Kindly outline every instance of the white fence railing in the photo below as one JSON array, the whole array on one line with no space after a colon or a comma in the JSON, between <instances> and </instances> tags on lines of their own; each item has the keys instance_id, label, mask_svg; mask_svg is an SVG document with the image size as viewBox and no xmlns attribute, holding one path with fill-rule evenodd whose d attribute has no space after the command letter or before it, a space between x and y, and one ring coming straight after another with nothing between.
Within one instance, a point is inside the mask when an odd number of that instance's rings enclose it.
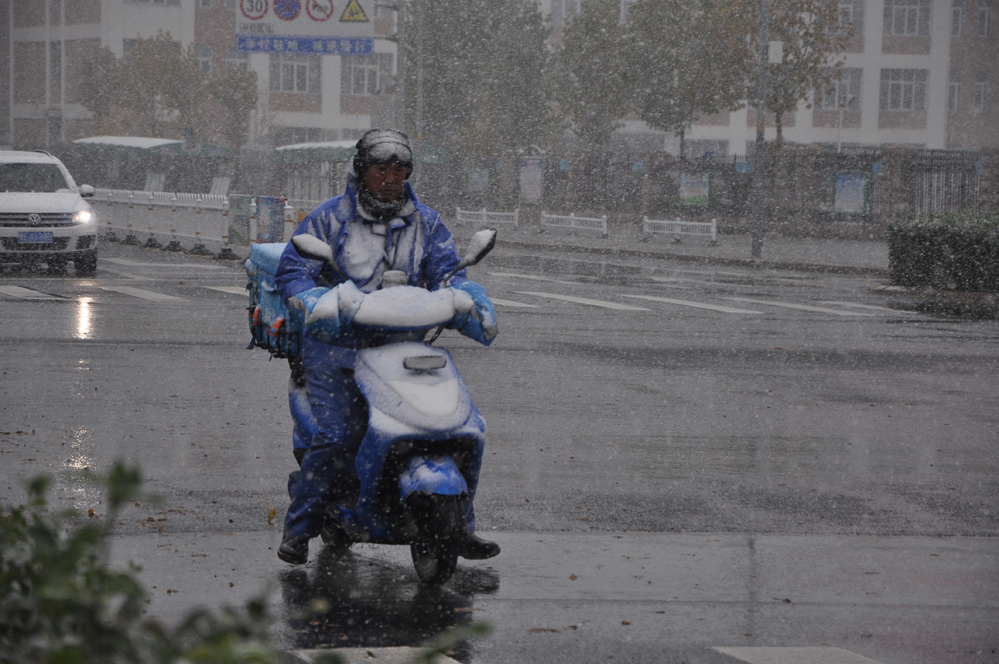
<instances>
[{"instance_id":1,"label":"white fence railing","mask_svg":"<svg viewBox=\"0 0 999 664\"><path fill-rule=\"evenodd\" d=\"M503 212L489 211L485 208L478 210L463 210L459 207L456 212L456 220L459 222L464 222L490 224L506 224L511 223L516 230L519 226L519 208L515 209L514 212Z\"/></svg>"},{"instance_id":2,"label":"white fence railing","mask_svg":"<svg viewBox=\"0 0 999 664\"><path fill-rule=\"evenodd\" d=\"M643 217L643 234L657 233L672 234L674 242L680 243L683 235L709 237L712 245L717 243L717 224L715 218L710 222L690 222L679 220L651 220L647 217Z\"/></svg>"},{"instance_id":3,"label":"white fence railing","mask_svg":"<svg viewBox=\"0 0 999 664\"><path fill-rule=\"evenodd\" d=\"M542 212L541 221L542 227L548 226L558 228L600 231L603 238L608 236L607 227L607 216L596 218L577 217L573 214L566 216L550 215Z\"/></svg>"},{"instance_id":4,"label":"white fence railing","mask_svg":"<svg viewBox=\"0 0 999 664\"><path fill-rule=\"evenodd\" d=\"M136 243L139 235L148 235L147 244L158 243L157 237L168 238L173 248L179 248L180 238L193 240L196 248L207 242L228 243L228 219L229 204L227 196L208 194L134 191L110 189L97 189L92 203L97 212L100 225L108 231L123 233L127 242Z\"/></svg>"}]
</instances>

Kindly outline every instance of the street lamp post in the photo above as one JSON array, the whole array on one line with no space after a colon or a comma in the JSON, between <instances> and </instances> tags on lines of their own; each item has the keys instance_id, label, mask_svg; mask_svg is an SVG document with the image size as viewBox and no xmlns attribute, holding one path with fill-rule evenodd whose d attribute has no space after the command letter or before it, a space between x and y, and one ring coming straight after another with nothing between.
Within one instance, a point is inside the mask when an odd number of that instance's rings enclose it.
<instances>
[{"instance_id":1,"label":"street lamp post","mask_svg":"<svg viewBox=\"0 0 999 664\"><path fill-rule=\"evenodd\" d=\"M761 0L760 15L760 38L758 48L759 72L756 106L757 118L756 147L755 145L753 184L753 208L751 222L751 230L752 240L751 255L755 260L762 257L763 238L762 234L764 210L763 191L764 183L765 139L765 124L767 77L769 42L769 0Z\"/></svg>"}]
</instances>

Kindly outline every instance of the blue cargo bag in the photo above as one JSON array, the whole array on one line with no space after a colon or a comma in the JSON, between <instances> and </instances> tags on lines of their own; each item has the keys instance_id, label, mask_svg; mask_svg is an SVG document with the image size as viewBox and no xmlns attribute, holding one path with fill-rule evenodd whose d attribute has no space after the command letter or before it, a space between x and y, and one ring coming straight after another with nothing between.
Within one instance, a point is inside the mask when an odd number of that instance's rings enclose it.
<instances>
[{"instance_id":1,"label":"blue cargo bag","mask_svg":"<svg viewBox=\"0 0 999 664\"><path fill-rule=\"evenodd\" d=\"M252 340L248 348L258 347L267 349L272 356L280 358L295 357L300 354L301 337L304 321L301 312L289 312L277 289L274 276L287 243L260 243L252 245L250 257L244 265L249 278L248 289L250 293L249 322Z\"/></svg>"}]
</instances>

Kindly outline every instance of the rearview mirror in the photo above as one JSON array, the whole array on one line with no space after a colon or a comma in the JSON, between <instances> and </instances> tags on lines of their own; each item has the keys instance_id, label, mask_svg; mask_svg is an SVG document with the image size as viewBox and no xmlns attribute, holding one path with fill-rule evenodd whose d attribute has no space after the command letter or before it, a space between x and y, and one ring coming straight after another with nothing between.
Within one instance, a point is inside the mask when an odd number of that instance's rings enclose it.
<instances>
[{"instance_id":1,"label":"rearview mirror","mask_svg":"<svg viewBox=\"0 0 999 664\"><path fill-rule=\"evenodd\" d=\"M79 187L79 193L82 198L87 198L95 196L95 190L93 186L85 184Z\"/></svg>"},{"instance_id":2,"label":"rearview mirror","mask_svg":"<svg viewBox=\"0 0 999 664\"><path fill-rule=\"evenodd\" d=\"M474 234L469 244L464 257L462 261L463 267L474 265L481 261L495 246L497 235L496 229L484 229Z\"/></svg>"},{"instance_id":3,"label":"rearview mirror","mask_svg":"<svg viewBox=\"0 0 999 664\"><path fill-rule=\"evenodd\" d=\"M303 234L292 237L291 241L297 251L301 257L321 260L333 265L334 257L332 247L325 242L314 236L306 234Z\"/></svg>"}]
</instances>

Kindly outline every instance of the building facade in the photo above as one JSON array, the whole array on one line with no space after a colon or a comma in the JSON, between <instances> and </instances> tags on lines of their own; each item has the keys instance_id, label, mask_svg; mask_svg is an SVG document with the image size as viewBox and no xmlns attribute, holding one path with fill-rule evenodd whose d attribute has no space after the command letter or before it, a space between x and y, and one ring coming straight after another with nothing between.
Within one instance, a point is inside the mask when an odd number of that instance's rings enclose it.
<instances>
[{"instance_id":1,"label":"building facade","mask_svg":"<svg viewBox=\"0 0 999 664\"><path fill-rule=\"evenodd\" d=\"M393 121L396 105L392 91L396 67L395 12L367 0L363 4L375 29L374 53L367 55L292 55L238 51L235 46L240 0L0 0L0 141L0 145L40 150L94 134L92 115L82 104L80 85L82 63L97 49L105 46L121 58L136 38L154 38L159 32L168 33L180 48L194 47L204 71L215 77L223 75L227 67L246 67L258 73L259 100L253 133L275 144L357 138L377 120Z\"/></svg>"}]
</instances>

